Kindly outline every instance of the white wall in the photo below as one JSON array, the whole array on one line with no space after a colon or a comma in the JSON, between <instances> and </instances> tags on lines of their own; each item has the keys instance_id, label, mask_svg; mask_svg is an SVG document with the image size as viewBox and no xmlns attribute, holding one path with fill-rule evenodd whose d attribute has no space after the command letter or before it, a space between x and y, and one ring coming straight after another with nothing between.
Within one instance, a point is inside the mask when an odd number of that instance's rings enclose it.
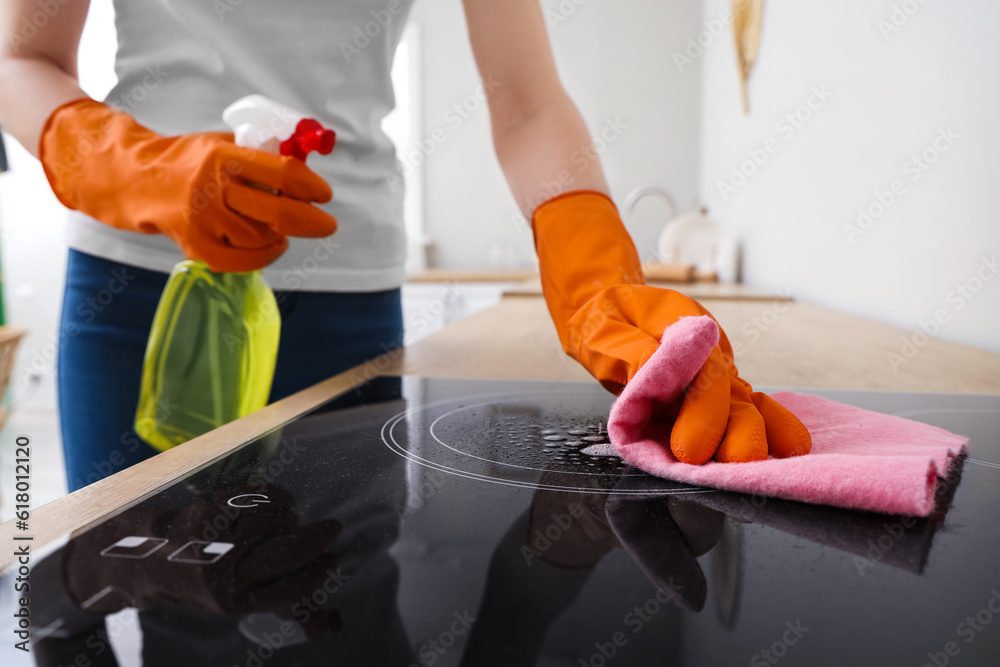
<instances>
[{"instance_id":1,"label":"white wall","mask_svg":"<svg viewBox=\"0 0 1000 667\"><path fill-rule=\"evenodd\" d=\"M671 55L699 30L699 0L664 2L660 0L542 0L562 79L579 106L593 134L598 134L618 117L626 126L601 155L616 200L621 203L632 188L650 182L669 187L685 210L696 206L699 84L698 67L678 69ZM534 260L530 231L519 214L497 164L490 137L488 117L484 103L466 119L448 110L476 93L479 82L467 38L461 4L452 0L418 0L413 16L422 34L424 85L424 138L431 137L436 128L444 138L417 159L426 159L425 219L434 243L431 259L439 267L529 266ZM663 204L651 200L643 202L626 222L644 259L651 259L652 247L669 214Z\"/></svg>"},{"instance_id":2,"label":"white wall","mask_svg":"<svg viewBox=\"0 0 1000 667\"><path fill-rule=\"evenodd\" d=\"M986 0L947 3L912 0L845 0L834 3L773 1L767 2L761 53L750 87L752 116L741 116L733 43L727 38L709 46L702 56L701 191L716 217L745 242L744 279L750 284L789 289L799 298L918 331L919 323L939 314L944 322L937 333L940 337L1000 351L1000 278L982 260L1000 256L1000 159L1000 131L996 111L1000 106L1000 5ZM734 191L720 192L720 183L733 185L733 175L755 150L760 162L765 142L773 151L759 169L747 163L745 183L736 175ZM859 206L879 212L879 194L888 205L880 217L856 226ZM729 0L704 0L704 18L719 17ZM814 110L805 108L814 87L826 87L829 100L812 99ZM911 158L926 151L936 161L923 171ZM784 115L798 111L804 119L799 126L781 125ZM934 145L939 132L950 129L958 137ZM894 5L915 12L893 14ZM956 290L966 284L971 300Z\"/></svg>"},{"instance_id":3,"label":"white wall","mask_svg":"<svg viewBox=\"0 0 1000 667\"><path fill-rule=\"evenodd\" d=\"M0 175L0 251L2 255L3 284L7 322L28 327L29 333L18 353L17 366L12 377L11 399L14 406L50 409L55 407L54 374L58 341L58 322L65 276L66 244L64 236L64 210L50 190L39 162L6 133L4 139L12 171ZM103 98L116 82L113 68L116 38L111 0L92 0L80 50L80 68L81 86L91 97Z\"/></svg>"}]
</instances>

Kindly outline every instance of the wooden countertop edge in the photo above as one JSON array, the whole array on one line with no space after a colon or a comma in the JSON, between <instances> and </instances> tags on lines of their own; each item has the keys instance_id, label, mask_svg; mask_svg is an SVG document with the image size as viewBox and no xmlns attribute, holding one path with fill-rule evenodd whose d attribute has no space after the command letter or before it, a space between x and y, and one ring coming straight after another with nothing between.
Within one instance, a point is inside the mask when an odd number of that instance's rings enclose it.
<instances>
[{"instance_id":1,"label":"wooden countertop edge","mask_svg":"<svg viewBox=\"0 0 1000 667\"><path fill-rule=\"evenodd\" d=\"M748 286L741 283L724 283L716 281L677 281L648 278L646 282L649 286L674 290L700 301L756 301L789 302L795 301L794 297L764 288ZM537 277L519 282L503 290L502 295L505 298L543 297L540 279Z\"/></svg>"},{"instance_id":2,"label":"wooden countertop edge","mask_svg":"<svg viewBox=\"0 0 1000 667\"><path fill-rule=\"evenodd\" d=\"M59 538L130 506L172 483L178 478L210 463L257 436L290 421L299 415L358 385L379 372L367 372L382 366L374 360L351 369L265 407L261 410L67 495L31 510L28 531L17 531L15 519L0 524L0 543L5 545L0 556L0 572L13 563L16 546L28 544L33 552ZM30 535L31 541L15 540Z\"/></svg>"},{"instance_id":3,"label":"wooden countertop edge","mask_svg":"<svg viewBox=\"0 0 1000 667\"><path fill-rule=\"evenodd\" d=\"M452 269L430 268L407 276L406 283L449 282L519 282L539 279L538 268L506 269ZM718 275L714 272L699 272L694 265L665 265L658 263L643 263L643 270L648 280L673 283L718 282Z\"/></svg>"},{"instance_id":4,"label":"wooden countertop edge","mask_svg":"<svg viewBox=\"0 0 1000 667\"><path fill-rule=\"evenodd\" d=\"M468 270L456 269L430 269L407 276L406 283L413 283L465 282L472 283L478 282L491 283L506 283L527 281L538 277L538 271L533 269L513 270L505 270L501 269L491 270L472 269Z\"/></svg>"},{"instance_id":5,"label":"wooden countertop edge","mask_svg":"<svg viewBox=\"0 0 1000 667\"><path fill-rule=\"evenodd\" d=\"M758 294L747 293L743 294L726 294L696 293L691 297L698 301L737 301L795 303L794 297L777 294L762 293ZM542 298L541 291L530 286L514 286L503 291L502 298ZM649 281L649 286L671 289L685 294L685 289L705 283L671 283L660 281Z\"/></svg>"}]
</instances>

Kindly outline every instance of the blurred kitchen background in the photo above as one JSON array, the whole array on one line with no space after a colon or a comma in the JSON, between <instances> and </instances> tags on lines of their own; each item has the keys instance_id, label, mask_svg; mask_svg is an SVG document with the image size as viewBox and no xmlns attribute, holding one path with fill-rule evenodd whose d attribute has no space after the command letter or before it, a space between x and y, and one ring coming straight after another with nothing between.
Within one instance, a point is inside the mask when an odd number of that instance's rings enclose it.
<instances>
[{"instance_id":1,"label":"blurred kitchen background","mask_svg":"<svg viewBox=\"0 0 1000 667\"><path fill-rule=\"evenodd\" d=\"M750 115L743 115L729 0L542 0L563 80L590 125L617 203L644 261L657 261L659 236L670 219L705 206L724 236L713 266L723 280L736 280L916 332L941 309L949 316L934 336L1000 352L1000 186L1000 85L1000 4L982 0L951 3L922 0L843 0L834 4L767 0L759 55L749 82ZM418 0L394 72L400 107L385 123L397 142L407 179L411 282L405 289L407 322L416 322L410 340L497 301L503 288L531 274L534 264L530 230L508 192L492 150L487 114L465 31L461 3L454 0ZM54 374L58 343L57 328L66 253L62 209L50 192L37 161L6 136L11 171L0 176L0 242L6 322L27 326L7 400L16 410L8 427L51 443L51 460L35 469L60 483ZM112 88L115 41L111 0L94 0L80 56L83 88L99 100ZM658 195L639 198L627 213L624 205L631 192L650 184Z\"/></svg>"}]
</instances>

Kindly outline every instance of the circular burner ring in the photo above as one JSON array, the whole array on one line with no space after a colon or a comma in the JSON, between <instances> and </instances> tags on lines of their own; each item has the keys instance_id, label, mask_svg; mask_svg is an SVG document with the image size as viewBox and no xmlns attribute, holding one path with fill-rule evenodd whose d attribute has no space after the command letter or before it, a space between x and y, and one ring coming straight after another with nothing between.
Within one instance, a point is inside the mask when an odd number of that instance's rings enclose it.
<instances>
[{"instance_id":1,"label":"circular burner ring","mask_svg":"<svg viewBox=\"0 0 1000 667\"><path fill-rule=\"evenodd\" d=\"M910 419L916 416L929 414L942 413L962 413L993 414L1000 415L1000 410L993 409L973 408L921 408L906 410L891 413L894 416ZM969 463L1000 469L1000 463L968 457L964 460Z\"/></svg>"},{"instance_id":2,"label":"circular burner ring","mask_svg":"<svg viewBox=\"0 0 1000 667\"><path fill-rule=\"evenodd\" d=\"M665 481L620 463L621 470L585 471L562 466L540 467L496 460L466 451L445 441L441 436L441 425L449 418L472 409L528 399L565 398L568 392L555 393L550 391L477 395L478 402L466 404L468 398L454 398L441 400L410 408L391 417L381 428L382 442L393 451L411 461L427 468L466 478L512 486L571 492L598 492L592 485L559 484L519 479L515 476L491 475L457 466L453 463L433 460L433 454L419 455L407 448L397 436L397 427L420 414L450 406L454 407L433 418L428 429L432 442L441 448L449 450L454 457L487 463L501 470L560 473L564 477L594 478L617 474L629 477L650 479L649 489L631 482L628 490L616 490L615 493L640 494L685 494L709 492L713 490L679 484L676 489L663 488ZM573 435L561 441L546 441L542 431L557 431L546 435L551 436L564 432L584 430L573 424L566 429L535 425L528 427L537 427L539 451L545 451L546 446L565 446L573 442L574 452L558 455L606 461L608 457L593 457L582 452L594 443ZM553 455L552 462L559 462Z\"/></svg>"}]
</instances>

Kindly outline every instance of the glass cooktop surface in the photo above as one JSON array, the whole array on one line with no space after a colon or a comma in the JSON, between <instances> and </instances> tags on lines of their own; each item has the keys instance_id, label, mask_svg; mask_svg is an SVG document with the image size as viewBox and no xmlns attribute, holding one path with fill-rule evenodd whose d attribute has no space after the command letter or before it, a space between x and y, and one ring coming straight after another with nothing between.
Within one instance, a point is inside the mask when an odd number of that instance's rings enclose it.
<instances>
[{"instance_id":1,"label":"glass cooktop surface","mask_svg":"<svg viewBox=\"0 0 1000 667\"><path fill-rule=\"evenodd\" d=\"M602 667L612 665L1000 665L1000 397L829 391L814 392L834 400L930 423L970 437L969 452L942 486L934 514L925 519L851 511L686 486L651 477L608 455L605 419L613 397L596 384L454 380L410 377L373 379L70 538L34 563L31 577L31 658L39 665L329 666L338 665L557 665Z\"/></svg>"}]
</instances>

